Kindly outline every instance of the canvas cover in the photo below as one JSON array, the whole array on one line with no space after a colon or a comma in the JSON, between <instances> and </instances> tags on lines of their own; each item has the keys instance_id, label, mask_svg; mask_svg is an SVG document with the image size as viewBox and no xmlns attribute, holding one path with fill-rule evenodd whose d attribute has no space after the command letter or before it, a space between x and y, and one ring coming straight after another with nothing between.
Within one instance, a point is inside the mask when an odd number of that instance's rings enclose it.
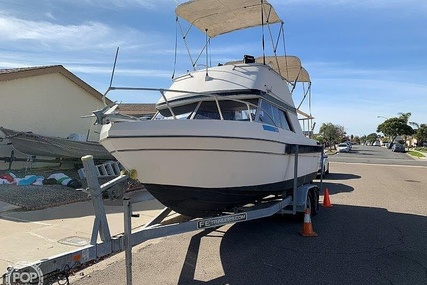
<instances>
[{"instance_id":1,"label":"canvas cover","mask_svg":"<svg viewBox=\"0 0 427 285\"><path fill-rule=\"evenodd\" d=\"M276 71L289 81L292 82L310 82L309 73L302 67L301 62L299 58L295 56L265 56L265 63L272 67ZM263 63L263 57L257 57L256 62Z\"/></svg>"},{"instance_id":2,"label":"canvas cover","mask_svg":"<svg viewBox=\"0 0 427 285\"><path fill-rule=\"evenodd\" d=\"M233 31L262 25L261 14L262 6L264 13L264 24L283 22L276 13L274 9L267 1L261 0L194 0L179 5L176 9L176 15L184 19L203 32L206 32L210 38Z\"/></svg>"},{"instance_id":3,"label":"canvas cover","mask_svg":"<svg viewBox=\"0 0 427 285\"><path fill-rule=\"evenodd\" d=\"M271 68L277 72L289 82L311 82L308 72L302 67L300 59L296 56L265 56L265 64L269 65ZM241 60L237 61L227 62L226 65L233 64L240 64L244 62ZM258 63L264 63L263 57L258 57L254 59Z\"/></svg>"}]
</instances>

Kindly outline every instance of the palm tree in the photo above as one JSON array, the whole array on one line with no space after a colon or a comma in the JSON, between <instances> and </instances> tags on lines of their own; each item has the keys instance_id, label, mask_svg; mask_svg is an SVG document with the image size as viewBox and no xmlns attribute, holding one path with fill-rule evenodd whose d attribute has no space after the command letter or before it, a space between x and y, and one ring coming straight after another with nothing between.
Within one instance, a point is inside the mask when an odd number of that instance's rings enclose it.
<instances>
[{"instance_id":1,"label":"palm tree","mask_svg":"<svg viewBox=\"0 0 427 285\"><path fill-rule=\"evenodd\" d=\"M400 115L399 118L404 120L406 124L407 124L414 127L419 128L419 124L415 122L409 122L409 117L412 115L411 112L403 113L404 112L399 112L398 115ZM407 141L407 136L405 135L404 134L405 145Z\"/></svg>"},{"instance_id":2,"label":"palm tree","mask_svg":"<svg viewBox=\"0 0 427 285\"><path fill-rule=\"evenodd\" d=\"M401 116L398 117L402 119L406 122L405 123L410 125L411 126L415 126L413 127L419 128L419 124L415 122L409 122L409 117L412 115L411 112L403 113L404 112L400 112L397 114Z\"/></svg>"}]
</instances>

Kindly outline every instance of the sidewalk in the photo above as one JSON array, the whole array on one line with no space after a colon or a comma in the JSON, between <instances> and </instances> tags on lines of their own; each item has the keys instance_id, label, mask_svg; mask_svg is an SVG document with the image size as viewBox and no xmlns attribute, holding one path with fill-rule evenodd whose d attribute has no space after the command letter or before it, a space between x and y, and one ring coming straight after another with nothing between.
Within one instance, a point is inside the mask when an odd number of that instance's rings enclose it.
<instances>
[{"instance_id":1,"label":"sidewalk","mask_svg":"<svg viewBox=\"0 0 427 285\"><path fill-rule=\"evenodd\" d=\"M2 202L0 204L0 227L2 231L0 238L0 285L3 281L1 277L7 270L7 267L22 262L33 262L45 258L70 251L89 244L94 220L94 211L91 201L86 201L40 210L27 212L16 210L16 206ZM133 211L141 216L132 220L132 226L135 228L143 225L155 217L164 206L157 201L145 190L141 190L139 194L143 195L144 201L133 205ZM121 205L115 206L111 206L105 205L111 235L119 234L123 232L123 208Z\"/></svg>"}]
</instances>

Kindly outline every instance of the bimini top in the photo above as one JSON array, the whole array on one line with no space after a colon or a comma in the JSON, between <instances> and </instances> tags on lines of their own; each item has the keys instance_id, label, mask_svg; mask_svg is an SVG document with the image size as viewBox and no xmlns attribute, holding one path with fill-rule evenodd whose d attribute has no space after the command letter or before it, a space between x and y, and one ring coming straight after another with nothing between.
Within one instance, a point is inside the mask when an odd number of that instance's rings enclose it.
<instances>
[{"instance_id":1,"label":"bimini top","mask_svg":"<svg viewBox=\"0 0 427 285\"><path fill-rule=\"evenodd\" d=\"M203 32L207 34L210 38L233 31L262 25L282 22L272 6L265 0L205 0L193 0L179 5L175 11L176 15L184 19ZM263 11L263 24L261 18L261 11Z\"/></svg>"},{"instance_id":2,"label":"bimini top","mask_svg":"<svg viewBox=\"0 0 427 285\"><path fill-rule=\"evenodd\" d=\"M269 65L273 69L289 82L311 82L310 77L307 71L302 67L301 62L299 58L295 56L265 56L265 64ZM226 65L234 65L242 63L242 61L234 61L230 62L227 62ZM258 63L263 63L264 61L263 57L258 57L254 59Z\"/></svg>"}]
</instances>

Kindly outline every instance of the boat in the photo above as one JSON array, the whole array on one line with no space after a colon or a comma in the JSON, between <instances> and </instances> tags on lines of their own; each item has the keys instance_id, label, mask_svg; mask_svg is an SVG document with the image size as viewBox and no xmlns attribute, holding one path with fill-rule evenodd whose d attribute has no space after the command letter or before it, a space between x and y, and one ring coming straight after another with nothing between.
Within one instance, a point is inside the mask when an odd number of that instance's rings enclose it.
<instances>
[{"instance_id":1,"label":"boat","mask_svg":"<svg viewBox=\"0 0 427 285\"><path fill-rule=\"evenodd\" d=\"M309 81L309 74L301 65L298 57L273 55L256 57L243 54L241 60L210 67L206 58L206 68L193 70L174 78L169 89L111 87L106 91L131 89L138 90L159 91L160 98L156 106L158 113L149 121L111 119L115 112L111 112L103 117L98 113L99 123L103 124L100 136L100 143L127 169L137 173L137 178L154 197L166 206L183 215L194 217L209 217L232 211L248 204L255 204L268 196L283 197L291 194L295 187L310 183L316 177L322 148L317 142L304 135L298 116L304 114L311 120L311 115L303 112L293 103L292 92L295 83ZM277 23L283 27L283 21L279 18L274 9L267 1L250 0L218 1L194 0L176 6L176 16L206 34L206 46L215 36L243 29ZM192 67L197 65L192 60Z\"/></svg>"},{"instance_id":2,"label":"boat","mask_svg":"<svg viewBox=\"0 0 427 285\"><path fill-rule=\"evenodd\" d=\"M45 136L29 132L18 131L2 127L0 127L0 131L5 134L7 139L11 142L13 148L24 154L35 156L51 157L64 159L79 159L83 156L90 154L97 160L115 160L114 156L108 151L98 142L90 142L74 140L59 137Z\"/></svg>"}]
</instances>

